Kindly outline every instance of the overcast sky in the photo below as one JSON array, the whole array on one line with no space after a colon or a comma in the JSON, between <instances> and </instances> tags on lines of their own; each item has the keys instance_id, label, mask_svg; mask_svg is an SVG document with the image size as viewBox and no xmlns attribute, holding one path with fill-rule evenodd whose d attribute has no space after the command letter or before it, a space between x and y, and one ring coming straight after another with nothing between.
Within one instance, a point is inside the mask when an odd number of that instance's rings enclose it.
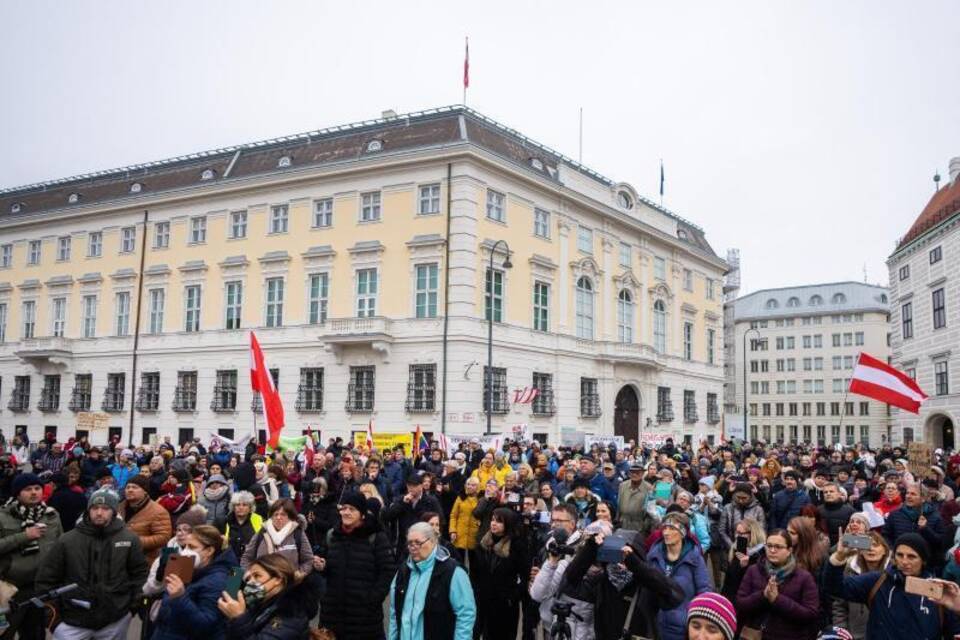
<instances>
[{"instance_id":1,"label":"overcast sky","mask_svg":"<svg viewBox=\"0 0 960 640\"><path fill-rule=\"evenodd\" d=\"M384 108L403 112L461 102L464 35L470 35L471 84L468 105L576 159L578 153L578 109L584 108L583 163L657 200L660 157L666 173L665 206L703 227L718 254L740 247L746 290L852 279L887 283L886 258L932 194L935 169L946 178L948 158L960 155L960 1L745 2L381 2L8 2L0 3L0 87L0 186L8 187L377 117Z\"/></svg>"}]
</instances>

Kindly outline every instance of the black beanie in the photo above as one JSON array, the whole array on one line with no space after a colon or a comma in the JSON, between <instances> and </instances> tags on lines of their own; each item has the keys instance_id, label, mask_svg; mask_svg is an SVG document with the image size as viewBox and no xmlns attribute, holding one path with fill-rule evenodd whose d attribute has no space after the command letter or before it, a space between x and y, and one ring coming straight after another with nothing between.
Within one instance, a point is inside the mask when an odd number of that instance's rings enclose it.
<instances>
[{"instance_id":1,"label":"black beanie","mask_svg":"<svg viewBox=\"0 0 960 640\"><path fill-rule=\"evenodd\" d=\"M894 553L896 548L902 545L907 546L915 551L921 558L925 566L928 563L930 555L930 549L928 544L920 534L916 533L908 533L900 535L896 540L894 547Z\"/></svg>"},{"instance_id":2,"label":"black beanie","mask_svg":"<svg viewBox=\"0 0 960 640\"><path fill-rule=\"evenodd\" d=\"M354 507L361 515L367 512L367 498L362 494L355 491L348 491L343 494L339 502L340 505Z\"/></svg>"}]
</instances>

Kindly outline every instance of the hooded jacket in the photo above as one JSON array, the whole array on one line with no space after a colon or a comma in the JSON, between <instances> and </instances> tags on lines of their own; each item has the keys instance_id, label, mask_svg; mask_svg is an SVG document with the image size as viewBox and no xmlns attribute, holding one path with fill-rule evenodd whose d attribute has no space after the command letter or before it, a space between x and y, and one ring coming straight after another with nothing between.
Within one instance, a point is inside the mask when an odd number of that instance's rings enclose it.
<instances>
[{"instance_id":1,"label":"hooded jacket","mask_svg":"<svg viewBox=\"0 0 960 640\"><path fill-rule=\"evenodd\" d=\"M62 535L51 548L37 574L36 590L43 591L74 582L78 584L78 589L60 598L57 609L65 623L86 629L100 629L119 620L130 611L136 603L147 577L148 566L137 535L125 527L123 520L115 516L105 527L97 527L90 522L88 514L84 514L83 518L73 530ZM89 602L91 607L87 608L73 604L75 600Z\"/></svg>"},{"instance_id":2,"label":"hooded jacket","mask_svg":"<svg viewBox=\"0 0 960 640\"><path fill-rule=\"evenodd\" d=\"M711 580L707 571L703 556L695 541L689 537L683 541L679 559L673 563L668 563L665 543L661 541L653 546L647 556L647 561L673 579L684 592L684 600L674 608L660 610L657 614L656 619L662 640L683 640L686 636L686 613L690 602L695 596L712 588Z\"/></svg>"},{"instance_id":3,"label":"hooded jacket","mask_svg":"<svg viewBox=\"0 0 960 640\"><path fill-rule=\"evenodd\" d=\"M151 640L179 640L195 638L206 640L222 640L224 636L224 617L218 609L217 602L225 588L229 571L238 566L238 562L232 550L228 548L218 553L212 559L210 564L195 571L192 581L187 585L183 594L176 598L172 598L165 592L159 611Z\"/></svg>"}]
</instances>

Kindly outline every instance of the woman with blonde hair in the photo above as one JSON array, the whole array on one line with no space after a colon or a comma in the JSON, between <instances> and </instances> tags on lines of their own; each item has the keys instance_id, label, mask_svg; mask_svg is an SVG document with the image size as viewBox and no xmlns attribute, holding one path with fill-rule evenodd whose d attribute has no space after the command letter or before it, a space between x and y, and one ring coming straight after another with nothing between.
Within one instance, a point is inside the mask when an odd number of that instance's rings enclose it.
<instances>
[{"instance_id":1,"label":"woman with blonde hair","mask_svg":"<svg viewBox=\"0 0 960 640\"><path fill-rule=\"evenodd\" d=\"M867 550L861 550L846 561L843 572L845 578L849 576L857 576L865 573L877 571L884 572L892 559L892 552L885 538L877 532L868 530L866 534L871 540L871 547ZM855 640L865 640L869 609L868 605L834 597L832 601L832 616L833 624L847 629L853 636ZM852 533L848 524L846 532ZM854 527L857 532L861 529ZM851 523L855 522L852 517Z\"/></svg>"},{"instance_id":2,"label":"woman with blonde hair","mask_svg":"<svg viewBox=\"0 0 960 640\"><path fill-rule=\"evenodd\" d=\"M472 515L477 505L480 483L477 477L470 477L465 481L463 494L457 497L452 509L448 523L450 539L454 547L461 555L461 561L466 553L474 550L478 543L477 537L480 526L480 521Z\"/></svg>"},{"instance_id":3,"label":"woman with blonde hair","mask_svg":"<svg viewBox=\"0 0 960 640\"><path fill-rule=\"evenodd\" d=\"M536 494L538 489L538 481L534 474L533 469L528 463L521 463L518 467L517 474L518 472L518 485L521 487L524 494Z\"/></svg>"},{"instance_id":4,"label":"woman with blonde hair","mask_svg":"<svg viewBox=\"0 0 960 640\"><path fill-rule=\"evenodd\" d=\"M724 596L732 600L736 598L738 588L743 578L750 566L764 559L764 546L766 535L763 527L755 518L745 518L736 524L732 543L730 547L726 573L725 573L721 591ZM740 542L741 538L746 542Z\"/></svg>"}]
</instances>

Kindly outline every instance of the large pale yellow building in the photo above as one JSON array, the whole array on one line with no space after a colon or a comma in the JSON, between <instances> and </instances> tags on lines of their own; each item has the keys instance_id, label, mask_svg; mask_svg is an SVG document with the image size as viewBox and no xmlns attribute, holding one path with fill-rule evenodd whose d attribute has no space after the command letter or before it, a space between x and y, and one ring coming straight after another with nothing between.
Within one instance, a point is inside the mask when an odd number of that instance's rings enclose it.
<instances>
[{"instance_id":1,"label":"large pale yellow building","mask_svg":"<svg viewBox=\"0 0 960 640\"><path fill-rule=\"evenodd\" d=\"M327 437L364 429L372 418L376 431L403 431L419 424L427 432L480 433L485 427L486 314L493 310L493 432L511 431L516 424L555 442L579 433L703 438L717 433L723 376L721 281L726 265L710 248L701 229L644 199L628 184L615 182L467 108L453 107L376 120L132 167L0 191L0 426L7 435L26 428L33 438L53 429L61 439L74 434L78 412L107 412L111 431L125 441L146 442L152 434L238 437L254 428L255 404L249 385L248 330L256 330L284 400L289 432L319 427ZM515 390L536 386L541 394L530 404L513 403ZM104 442L108 432L96 431L90 437Z\"/></svg>"}]
</instances>

